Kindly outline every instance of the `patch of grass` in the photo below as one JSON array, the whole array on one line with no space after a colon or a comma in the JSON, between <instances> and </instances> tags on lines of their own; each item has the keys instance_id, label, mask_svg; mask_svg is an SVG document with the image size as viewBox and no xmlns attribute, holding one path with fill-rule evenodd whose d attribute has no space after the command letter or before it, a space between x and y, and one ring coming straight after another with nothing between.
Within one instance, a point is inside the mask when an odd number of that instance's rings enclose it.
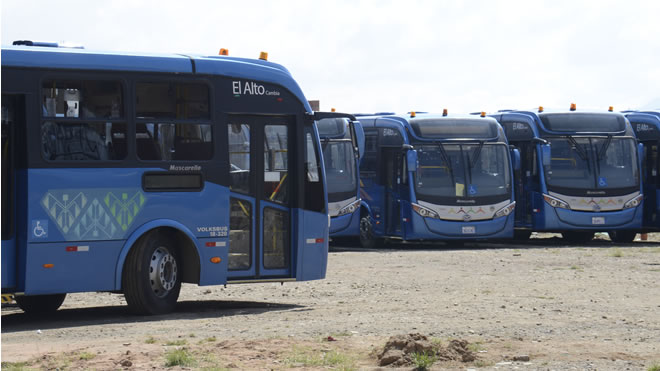
<instances>
[{"instance_id":1,"label":"patch of grass","mask_svg":"<svg viewBox=\"0 0 660 371\"><path fill-rule=\"evenodd\" d=\"M90 360L96 357L96 354L95 354L88 352L81 352L79 355L79 359L82 360Z\"/></svg>"},{"instance_id":2,"label":"patch of grass","mask_svg":"<svg viewBox=\"0 0 660 371\"><path fill-rule=\"evenodd\" d=\"M490 367L494 366L495 362L491 361L477 359L477 360L474 361L473 364L475 367L480 368Z\"/></svg>"},{"instance_id":3,"label":"patch of grass","mask_svg":"<svg viewBox=\"0 0 660 371\"><path fill-rule=\"evenodd\" d=\"M576 270L581 271L584 269L581 267L576 265L572 265L570 268L572 270Z\"/></svg>"},{"instance_id":4,"label":"patch of grass","mask_svg":"<svg viewBox=\"0 0 660 371\"><path fill-rule=\"evenodd\" d=\"M649 371L660 371L660 363L657 363L652 365L646 370Z\"/></svg>"},{"instance_id":5,"label":"patch of grass","mask_svg":"<svg viewBox=\"0 0 660 371\"><path fill-rule=\"evenodd\" d=\"M145 340L145 343L148 344L153 344L157 342L157 340L152 336L151 336Z\"/></svg>"},{"instance_id":6,"label":"patch of grass","mask_svg":"<svg viewBox=\"0 0 660 371\"><path fill-rule=\"evenodd\" d=\"M413 362L415 366L415 370L422 371L428 370L431 366L436 360L435 354L425 352L419 353L416 352L411 354Z\"/></svg>"},{"instance_id":7,"label":"patch of grass","mask_svg":"<svg viewBox=\"0 0 660 371\"><path fill-rule=\"evenodd\" d=\"M188 344L186 343L188 342L184 339L180 339L182 340L169 341L164 344L167 346L180 346Z\"/></svg>"},{"instance_id":8,"label":"patch of grass","mask_svg":"<svg viewBox=\"0 0 660 371\"><path fill-rule=\"evenodd\" d=\"M190 333L188 336L191 338L195 338L197 336L193 333Z\"/></svg>"},{"instance_id":9,"label":"patch of grass","mask_svg":"<svg viewBox=\"0 0 660 371\"><path fill-rule=\"evenodd\" d=\"M204 339L200 340L199 340L198 344L210 343L213 342L217 341L216 337L214 336L210 337L208 337Z\"/></svg>"},{"instance_id":10,"label":"patch of grass","mask_svg":"<svg viewBox=\"0 0 660 371\"><path fill-rule=\"evenodd\" d=\"M175 349L170 351L166 353L166 361L165 366L168 367L179 366L186 367L190 367L195 366L196 362L193 356L186 349L181 348Z\"/></svg>"},{"instance_id":11,"label":"patch of grass","mask_svg":"<svg viewBox=\"0 0 660 371\"><path fill-rule=\"evenodd\" d=\"M623 253L620 249L616 248L618 249L613 249L615 250L610 253L610 256L618 258L623 257Z\"/></svg>"},{"instance_id":12,"label":"patch of grass","mask_svg":"<svg viewBox=\"0 0 660 371\"><path fill-rule=\"evenodd\" d=\"M326 352L320 352L309 349L300 348L294 346L293 352L290 356L286 358L286 363L294 367L330 367L337 370L345 370L343 371L355 370L354 361L351 357L333 350Z\"/></svg>"},{"instance_id":13,"label":"patch of grass","mask_svg":"<svg viewBox=\"0 0 660 371\"><path fill-rule=\"evenodd\" d=\"M473 342L475 343L470 343L467 345L467 349L474 353L478 353L480 351L484 350L484 348L483 343L479 342Z\"/></svg>"},{"instance_id":14,"label":"patch of grass","mask_svg":"<svg viewBox=\"0 0 660 371\"><path fill-rule=\"evenodd\" d=\"M28 368L27 367L27 362L1 362L0 367L2 370L11 371L26 371L30 369Z\"/></svg>"}]
</instances>

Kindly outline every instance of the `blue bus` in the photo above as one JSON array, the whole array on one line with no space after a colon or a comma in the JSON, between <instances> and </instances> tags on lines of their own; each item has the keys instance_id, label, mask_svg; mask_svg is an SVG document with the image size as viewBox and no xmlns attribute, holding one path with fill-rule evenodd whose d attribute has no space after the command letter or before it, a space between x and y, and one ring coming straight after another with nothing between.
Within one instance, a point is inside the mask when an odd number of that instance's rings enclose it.
<instances>
[{"instance_id":1,"label":"blue bus","mask_svg":"<svg viewBox=\"0 0 660 371\"><path fill-rule=\"evenodd\" d=\"M322 113L313 113L299 86L285 67L266 60L216 56L157 55L88 51L22 41L2 49L2 293L13 293L18 304L26 312L56 311L68 293L98 291L123 293L131 312L149 314L166 313L174 310L182 282L203 285L273 281L278 282L322 279L326 275L329 221L323 167L316 121L325 118Z\"/></svg>"},{"instance_id":2,"label":"blue bus","mask_svg":"<svg viewBox=\"0 0 660 371\"><path fill-rule=\"evenodd\" d=\"M363 184L360 229L360 241L363 247L379 246L385 239L396 239L405 241L448 240L456 241L482 239L509 238L513 236L515 202L513 196L512 158L504 132L495 119L468 115L422 114L412 113L404 115L359 116L365 132L365 153L360 166L360 176Z\"/></svg>"},{"instance_id":3,"label":"blue bus","mask_svg":"<svg viewBox=\"0 0 660 371\"><path fill-rule=\"evenodd\" d=\"M647 111L628 111L624 112L627 118L630 122L639 142L643 145L642 166L641 170L644 196L644 203L643 232L656 232L660 230L660 162L658 156L658 148L660 145L660 110L649 110Z\"/></svg>"},{"instance_id":4,"label":"blue bus","mask_svg":"<svg viewBox=\"0 0 660 371\"><path fill-rule=\"evenodd\" d=\"M317 122L325 167L328 198L328 212L331 218L330 235L333 241L338 241L344 238L350 238L359 236L360 204L359 164L364 148L364 135L361 124L353 118L327 118Z\"/></svg>"},{"instance_id":5,"label":"blue bus","mask_svg":"<svg viewBox=\"0 0 660 371\"><path fill-rule=\"evenodd\" d=\"M639 150L632 127L623 114L612 112L580 112L572 105L570 111L546 112L540 106L538 112L509 110L492 115L503 126L510 144L520 151L522 165L515 175L516 213L516 238L525 239L533 232L559 232L568 242L581 243L590 241L596 231L613 231L611 238L618 242L628 242L633 240L637 231L641 228L643 199L639 171Z\"/></svg>"}]
</instances>

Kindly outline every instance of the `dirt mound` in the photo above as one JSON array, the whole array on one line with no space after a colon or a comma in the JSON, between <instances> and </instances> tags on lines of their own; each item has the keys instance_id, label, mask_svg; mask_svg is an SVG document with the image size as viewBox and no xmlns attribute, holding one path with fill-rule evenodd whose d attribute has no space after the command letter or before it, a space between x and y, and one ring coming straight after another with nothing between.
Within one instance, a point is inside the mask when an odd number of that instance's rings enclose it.
<instances>
[{"instance_id":1,"label":"dirt mound","mask_svg":"<svg viewBox=\"0 0 660 371\"><path fill-rule=\"evenodd\" d=\"M465 340L451 340L449 344L445 347L440 344L435 344L430 341L427 336L417 333L412 334L391 336L383 349L378 355L379 366L408 366L414 364L414 354L425 354L437 361L453 361L470 362L476 360L476 355L468 349L469 342Z\"/></svg>"}]
</instances>

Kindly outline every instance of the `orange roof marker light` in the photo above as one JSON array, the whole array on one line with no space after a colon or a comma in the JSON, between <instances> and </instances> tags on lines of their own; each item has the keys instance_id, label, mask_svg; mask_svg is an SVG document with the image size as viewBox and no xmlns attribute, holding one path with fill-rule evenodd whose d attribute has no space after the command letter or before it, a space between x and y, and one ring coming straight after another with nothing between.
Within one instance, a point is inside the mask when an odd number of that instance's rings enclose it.
<instances>
[{"instance_id":1,"label":"orange roof marker light","mask_svg":"<svg viewBox=\"0 0 660 371\"><path fill-rule=\"evenodd\" d=\"M540 113L542 113L544 110L543 106L539 106L538 111Z\"/></svg>"},{"instance_id":2,"label":"orange roof marker light","mask_svg":"<svg viewBox=\"0 0 660 371\"><path fill-rule=\"evenodd\" d=\"M570 107L570 111L576 111L576 105L575 103L571 103Z\"/></svg>"},{"instance_id":3,"label":"orange roof marker light","mask_svg":"<svg viewBox=\"0 0 660 371\"><path fill-rule=\"evenodd\" d=\"M268 53L266 52L261 52L259 58L261 60L267 61L268 59Z\"/></svg>"},{"instance_id":4,"label":"orange roof marker light","mask_svg":"<svg viewBox=\"0 0 660 371\"><path fill-rule=\"evenodd\" d=\"M219 55L227 56L229 55L228 53L228 49L222 48L219 51Z\"/></svg>"},{"instance_id":5,"label":"orange roof marker light","mask_svg":"<svg viewBox=\"0 0 660 371\"><path fill-rule=\"evenodd\" d=\"M336 112L336 109L335 108L331 108L331 112Z\"/></svg>"},{"instance_id":6,"label":"orange roof marker light","mask_svg":"<svg viewBox=\"0 0 660 371\"><path fill-rule=\"evenodd\" d=\"M411 111L410 116L412 118L416 117L416 113L413 111Z\"/></svg>"},{"instance_id":7,"label":"orange roof marker light","mask_svg":"<svg viewBox=\"0 0 660 371\"><path fill-rule=\"evenodd\" d=\"M447 116L448 114L448 109L444 108L446 109L443 109L443 111L442 116Z\"/></svg>"},{"instance_id":8,"label":"orange roof marker light","mask_svg":"<svg viewBox=\"0 0 660 371\"><path fill-rule=\"evenodd\" d=\"M613 106L609 106L609 107L608 111L611 112L613 112Z\"/></svg>"},{"instance_id":9,"label":"orange roof marker light","mask_svg":"<svg viewBox=\"0 0 660 371\"><path fill-rule=\"evenodd\" d=\"M486 112L482 111L480 115L480 117L486 117Z\"/></svg>"}]
</instances>

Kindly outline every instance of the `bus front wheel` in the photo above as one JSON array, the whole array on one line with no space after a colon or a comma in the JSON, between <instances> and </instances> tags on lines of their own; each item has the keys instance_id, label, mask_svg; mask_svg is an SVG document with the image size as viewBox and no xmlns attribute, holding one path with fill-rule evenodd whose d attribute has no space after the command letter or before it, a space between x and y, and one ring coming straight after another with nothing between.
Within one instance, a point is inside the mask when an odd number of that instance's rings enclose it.
<instances>
[{"instance_id":1,"label":"bus front wheel","mask_svg":"<svg viewBox=\"0 0 660 371\"><path fill-rule=\"evenodd\" d=\"M628 231L624 230L622 231L612 231L608 232L608 234L610 238L613 242L622 243L629 243L633 242L635 237L637 233L634 231Z\"/></svg>"},{"instance_id":2,"label":"bus front wheel","mask_svg":"<svg viewBox=\"0 0 660 371\"><path fill-rule=\"evenodd\" d=\"M577 243L577 244L590 242L593 238L595 233L587 231L569 231L565 232L562 232L562 236L564 240L568 241L570 243Z\"/></svg>"},{"instance_id":3,"label":"bus front wheel","mask_svg":"<svg viewBox=\"0 0 660 371\"><path fill-rule=\"evenodd\" d=\"M174 311L181 287L181 274L179 270L180 264L174 247L168 234L154 232L143 237L139 243L128 254L123 276L123 291L130 310L137 314L164 314Z\"/></svg>"},{"instance_id":4,"label":"bus front wheel","mask_svg":"<svg viewBox=\"0 0 660 371\"><path fill-rule=\"evenodd\" d=\"M20 296L15 296L15 300L17 304L25 313L32 314L44 314L54 312L59 308L65 299L66 294L52 294L48 295Z\"/></svg>"},{"instance_id":5,"label":"bus front wheel","mask_svg":"<svg viewBox=\"0 0 660 371\"><path fill-rule=\"evenodd\" d=\"M364 248L370 249L373 248L379 248L382 244L382 240L374 236L373 229L372 218L368 215L366 215L361 218L360 223L360 245Z\"/></svg>"}]
</instances>

